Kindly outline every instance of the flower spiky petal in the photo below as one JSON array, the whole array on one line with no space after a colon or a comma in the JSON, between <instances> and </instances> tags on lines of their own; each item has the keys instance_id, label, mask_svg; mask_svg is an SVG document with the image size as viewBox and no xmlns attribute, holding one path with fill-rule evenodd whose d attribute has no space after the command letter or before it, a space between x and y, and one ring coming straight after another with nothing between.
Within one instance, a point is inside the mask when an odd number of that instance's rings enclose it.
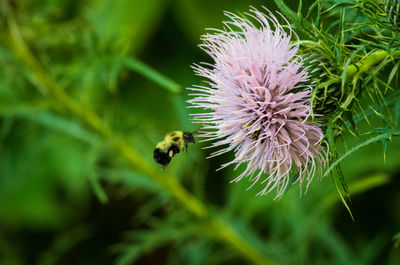
<instances>
[{"instance_id":1,"label":"flower spiky petal","mask_svg":"<svg viewBox=\"0 0 400 265\"><path fill-rule=\"evenodd\" d=\"M202 36L203 44L199 46L214 59L214 64L194 65L195 74L207 79L208 86L195 86L189 89L196 93L190 94L195 97L188 101L193 107L211 110L210 112L194 114L194 121L203 124L201 136L214 141L210 147L224 147L214 152L211 157L234 150L235 154L234 160L221 166L221 168L234 164L236 169L242 164L247 164L246 169L234 181L249 177L253 184L260 182L265 185L260 194L276 189L278 196L282 195L289 183L289 174L292 168L297 168L298 176L296 182L300 182L300 188L306 180L306 189L320 166L326 159L321 143L323 136L322 131L316 123L308 122L310 115L311 86L305 85L307 71L302 68L301 57L297 55L298 45L291 42L293 32L289 26L288 35L273 14L267 10L268 16L252 7L246 15L257 21L257 26L245 18L228 12L224 13L231 21L224 22L225 28Z\"/></svg>"}]
</instances>

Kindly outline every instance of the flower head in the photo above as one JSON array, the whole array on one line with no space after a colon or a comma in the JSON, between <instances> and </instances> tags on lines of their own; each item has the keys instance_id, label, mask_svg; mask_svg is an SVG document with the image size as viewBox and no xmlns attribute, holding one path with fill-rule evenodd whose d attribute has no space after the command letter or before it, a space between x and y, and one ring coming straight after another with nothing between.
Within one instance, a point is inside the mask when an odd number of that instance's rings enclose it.
<instances>
[{"instance_id":1,"label":"flower head","mask_svg":"<svg viewBox=\"0 0 400 265\"><path fill-rule=\"evenodd\" d=\"M308 122L310 115L311 87L305 85L307 74L306 70L302 70L301 57L297 55L298 45L291 42L293 32L289 26L288 35L269 10L267 15L253 8L246 14L258 22L254 24L247 19L228 12L224 13L231 21L224 22L225 30L216 30L202 37L203 43L199 46L212 57L214 64L194 65L196 74L207 79L208 86L195 86L189 89L196 93L190 94L195 97L188 101L193 107L210 110L209 112L194 114L194 121L203 124L201 136L214 141L210 146L223 148L214 152L210 157L234 150L235 159L220 168L236 163L235 171L240 164L247 164L247 168L233 181L238 181L247 175L254 184L261 180L265 186L260 195L277 188L278 196L282 195L289 182L289 173L292 168L297 168L298 176L297 180L302 187L304 181L309 185L319 165L325 160L320 143L323 137L323 133L316 123Z\"/></svg>"}]
</instances>

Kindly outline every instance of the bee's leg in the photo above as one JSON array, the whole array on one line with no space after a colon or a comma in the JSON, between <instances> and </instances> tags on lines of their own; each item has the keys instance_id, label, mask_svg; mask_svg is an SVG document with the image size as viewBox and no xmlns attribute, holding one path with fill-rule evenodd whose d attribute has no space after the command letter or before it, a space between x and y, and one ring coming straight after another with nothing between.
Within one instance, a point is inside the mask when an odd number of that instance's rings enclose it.
<instances>
[{"instance_id":1,"label":"bee's leg","mask_svg":"<svg viewBox=\"0 0 400 265\"><path fill-rule=\"evenodd\" d=\"M168 154L170 157L171 158L176 154L180 152L179 148L174 144L169 148L168 153Z\"/></svg>"}]
</instances>

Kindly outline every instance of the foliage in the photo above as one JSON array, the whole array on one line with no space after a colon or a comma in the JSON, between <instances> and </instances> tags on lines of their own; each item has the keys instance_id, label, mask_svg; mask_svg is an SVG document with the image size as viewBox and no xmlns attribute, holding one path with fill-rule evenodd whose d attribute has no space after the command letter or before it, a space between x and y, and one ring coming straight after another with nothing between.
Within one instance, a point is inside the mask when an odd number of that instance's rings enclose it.
<instances>
[{"instance_id":1,"label":"foliage","mask_svg":"<svg viewBox=\"0 0 400 265\"><path fill-rule=\"evenodd\" d=\"M289 189L281 200L274 201L272 196L257 197L246 182L228 184L238 174L231 167L215 173L222 160L229 161L228 157L206 160L208 151L201 149L202 143L190 146L187 153L177 155L164 172L152 159L153 148L167 132L178 129L193 131L197 129L191 122L185 102L188 93L183 89L198 81L189 69L190 64L204 56L196 46L205 27L221 27L222 10L245 12L250 3L246 1L145 1L118 1L118 5L106 0L64 1L58 0L24 1L1 1L0 32L0 264L321 264L397 264L400 260L397 244L400 219L398 213L400 143L399 139L400 95L398 90L399 44L398 19L393 7L384 6L387 1L356 0L352 1L310 1L291 6L280 0L266 7L273 11L278 7L299 35L302 55L310 55L309 66L317 73L311 81L316 85L313 95L314 119L324 125L325 139L329 144L330 165L323 174L333 176L312 183L307 194L300 198L297 189ZM344 202L355 218L352 222L340 201ZM269 3L252 3L255 7ZM317 115L323 108L324 116Z\"/></svg>"}]
</instances>

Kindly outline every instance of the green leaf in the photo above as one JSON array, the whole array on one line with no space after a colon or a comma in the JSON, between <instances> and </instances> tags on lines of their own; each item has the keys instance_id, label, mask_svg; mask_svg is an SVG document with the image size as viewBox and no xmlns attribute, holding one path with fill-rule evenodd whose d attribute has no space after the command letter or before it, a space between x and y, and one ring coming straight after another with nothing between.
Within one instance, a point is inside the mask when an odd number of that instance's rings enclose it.
<instances>
[{"instance_id":1,"label":"green leaf","mask_svg":"<svg viewBox=\"0 0 400 265\"><path fill-rule=\"evenodd\" d=\"M124 54L129 51L135 51L142 47L152 32L152 28L158 23L165 6L164 1L160 0L133 1L127 0L112 1L104 0L92 0L87 8L90 9L89 16L89 20L92 24L97 34L100 38L98 45L104 45L113 47L115 51Z\"/></svg>"},{"instance_id":2,"label":"green leaf","mask_svg":"<svg viewBox=\"0 0 400 265\"><path fill-rule=\"evenodd\" d=\"M346 82L347 76L347 70L349 66L353 60L359 53L364 47L361 47L359 48L353 52L352 53L347 59L344 67L343 70L341 78L341 81L342 95L344 94L344 87ZM357 67L358 66L354 64L354 66L355 66ZM358 71L358 68L357 69Z\"/></svg>"},{"instance_id":3,"label":"green leaf","mask_svg":"<svg viewBox=\"0 0 400 265\"><path fill-rule=\"evenodd\" d=\"M387 174L383 173L377 173L371 175L360 178L355 180L349 184L349 191L351 196L354 196L358 194L361 194L369 190L388 184L390 180L390 178ZM321 208L325 209L330 207L338 201L337 195L336 193L332 193L325 197L325 198L321 203Z\"/></svg>"},{"instance_id":4,"label":"green leaf","mask_svg":"<svg viewBox=\"0 0 400 265\"><path fill-rule=\"evenodd\" d=\"M396 101L394 109L394 123L397 127L399 125L400 111L400 101Z\"/></svg>"},{"instance_id":5,"label":"green leaf","mask_svg":"<svg viewBox=\"0 0 400 265\"><path fill-rule=\"evenodd\" d=\"M91 233L90 228L84 225L80 225L71 229L69 229L61 234L57 235L52 243L48 249L41 255L40 260L37 264L46 265L51 265L60 264L62 259L63 255L67 254L71 249L81 242L87 239L91 236L92 232Z\"/></svg>"},{"instance_id":6,"label":"green leaf","mask_svg":"<svg viewBox=\"0 0 400 265\"><path fill-rule=\"evenodd\" d=\"M326 171L324 175L327 176L335 167L339 165L339 163L353 153L366 146L372 143L379 141L383 140L381 139L389 138L391 134L390 132L386 132L386 133L381 134L371 138L367 140L352 148L346 152L332 163L331 165Z\"/></svg>"},{"instance_id":7,"label":"green leaf","mask_svg":"<svg viewBox=\"0 0 400 265\"><path fill-rule=\"evenodd\" d=\"M115 92L116 88L117 88L118 78L120 73L123 66L120 60L113 60L115 61L113 65L112 63L111 69L109 75L108 82L108 86L111 92Z\"/></svg>"},{"instance_id":8,"label":"green leaf","mask_svg":"<svg viewBox=\"0 0 400 265\"><path fill-rule=\"evenodd\" d=\"M370 106L370 107L374 112L377 116L389 125L393 124L392 123L392 121L390 121L390 119L385 115L377 111Z\"/></svg>"},{"instance_id":9,"label":"green leaf","mask_svg":"<svg viewBox=\"0 0 400 265\"><path fill-rule=\"evenodd\" d=\"M182 214L181 212L176 212L170 214L166 220L153 220L146 225L150 225L152 229L140 230L135 230L128 232L125 236L129 241L129 242L116 245L112 248L112 251L118 253L116 264L121 265L133 264L141 256L169 243L182 244L184 240L199 233L199 229L198 225L192 222L187 218L186 214Z\"/></svg>"},{"instance_id":10,"label":"green leaf","mask_svg":"<svg viewBox=\"0 0 400 265\"><path fill-rule=\"evenodd\" d=\"M343 195L341 190L337 184L335 177L334 177L332 173L332 179L335 186L336 191L340 198L340 199L345 207L349 213L352 220L355 221L351 209ZM339 165L336 169L337 170L337 174L342 185L342 189L343 189L348 200L350 198L348 189L344 179L344 176L340 167Z\"/></svg>"},{"instance_id":11,"label":"green leaf","mask_svg":"<svg viewBox=\"0 0 400 265\"><path fill-rule=\"evenodd\" d=\"M308 38L315 39L315 35L312 34L312 25L307 21L305 21L300 18L299 18L298 14L293 11L281 0L274 0L275 3L288 20L292 23L293 23L293 28L300 31L304 34L307 35Z\"/></svg>"},{"instance_id":12,"label":"green leaf","mask_svg":"<svg viewBox=\"0 0 400 265\"><path fill-rule=\"evenodd\" d=\"M395 242L394 246L397 248L399 248L400 246L400 232L396 234L393 238L394 242Z\"/></svg>"},{"instance_id":13,"label":"green leaf","mask_svg":"<svg viewBox=\"0 0 400 265\"><path fill-rule=\"evenodd\" d=\"M388 78L387 84L387 88L389 88L389 86L393 79L396 74L398 74L398 69L400 65L400 62L397 62L394 67L393 67L391 72Z\"/></svg>"},{"instance_id":14,"label":"green leaf","mask_svg":"<svg viewBox=\"0 0 400 265\"><path fill-rule=\"evenodd\" d=\"M3 103L0 107L0 115L8 117L15 117L27 119L49 128L58 131L62 132L92 145L98 144L99 139L96 135L89 131L83 128L79 123L74 120L70 120L43 108L44 107L25 104L17 104Z\"/></svg>"},{"instance_id":15,"label":"green leaf","mask_svg":"<svg viewBox=\"0 0 400 265\"><path fill-rule=\"evenodd\" d=\"M100 182L99 183L99 179L94 171L89 173L89 178L92 189L95 195L102 204L104 204L108 203L109 200L107 195Z\"/></svg>"},{"instance_id":16,"label":"green leaf","mask_svg":"<svg viewBox=\"0 0 400 265\"><path fill-rule=\"evenodd\" d=\"M172 92L177 93L181 91L181 86L174 81L167 77L154 70L154 69L142 62L136 59L130 58L125 58L123 61L125 66L134 71L142 75L151 81L158 84L159 85L167 90Z\"/></svg>"},{"instance_id":17,"label":"green leaf","mask_svg":"<svg viewBox=\"0 0 400 265\"><path fill-rule=\"evenodd\" d=\"M150 180L142 174L126 169L104 169L100 168L98 172L101 179L106 181L110 183L121 183L130 188L131 189L142 189L157 193L158 194L163 193L159 186Z\"/></svg>"},{"instance_id":18,"label":"green leaf","mask_svg":"<svg viewBox=\"0 0 400 265\"><path fill-rule=\"evenodd\" d=\"M354 121L356 124L364 120L367 120L367 116L368 117L375 113L374 109L375 110L377 111L386 106L389 106L394 105L394 123L396 127L399 124L395 122L397 121L398 122L400 115L400 100L399 102L400 97L400 93L395 93L395 94L388 95L388 96L384 98L385 105L379 103L375 104L370 108L365 110L362 114L359 114L354 117ZM345 121L345 123L349 123L349 121Z\"/></svg>"},{"instance_id":19,"label":"green leaf","mask_svg":"<svg viewBox=\"0 0 400 265\"><path fill-rule=\"evenodd\" d=\"M382 148L383 148L384 161L386 164L386 153L388 142L388 138L383 138L384 139L381 139Z\"/></svg>"}]
</instances>

